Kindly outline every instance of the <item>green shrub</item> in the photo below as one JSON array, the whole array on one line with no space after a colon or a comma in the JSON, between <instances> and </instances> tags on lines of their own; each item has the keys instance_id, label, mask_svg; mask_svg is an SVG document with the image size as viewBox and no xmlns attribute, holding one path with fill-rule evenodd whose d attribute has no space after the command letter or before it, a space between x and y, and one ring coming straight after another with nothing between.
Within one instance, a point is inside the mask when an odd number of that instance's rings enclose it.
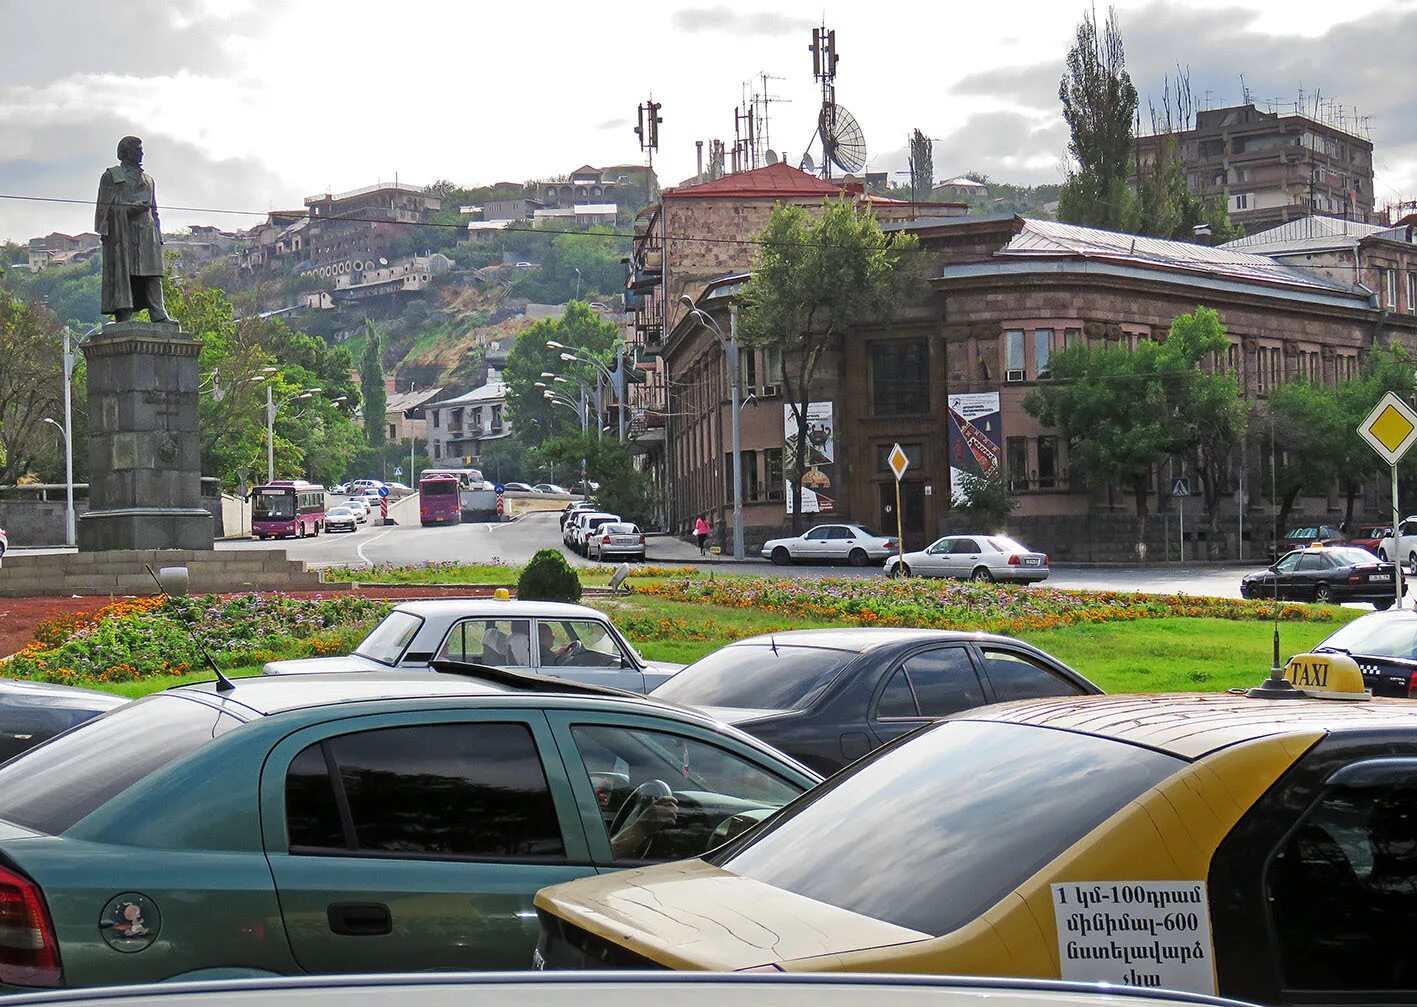
<instances>
[{"instance_id":1,"label":"green shrub","mask_svg":"<svg viewBox=\"0 0 1417 1007\"><path fill-rule=\"evenodd\" d=\"M567 562L565 557L559 550L547 548L537 552L521 573L517 589L518 599L526 600L578 602L582 595L582 587L578 576Z\"/></svg>"}]
</instances>

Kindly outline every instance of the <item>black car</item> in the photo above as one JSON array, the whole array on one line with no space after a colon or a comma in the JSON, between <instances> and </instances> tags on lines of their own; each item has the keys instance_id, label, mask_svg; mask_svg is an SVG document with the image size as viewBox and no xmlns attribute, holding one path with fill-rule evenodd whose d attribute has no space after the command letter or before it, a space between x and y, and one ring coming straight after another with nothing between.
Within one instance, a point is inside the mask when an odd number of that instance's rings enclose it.
<instances>
[{"instance_id":1,"label":"black car","mask_svg":"<svg viewBox=\"0 0 1417 1007\"><path fill-rule=\"evenodd\" d=\"M1003 636L935 630L872 628L845 628L791 631L750 638L726 646L693 663L653 691L654 698L701 709L720 720L730 722L827 776L885 743L935 719L988 703L1056 696L1099 694L1101 690L1071 669L1031 645Z\"/></svg>"},{"instance_id":2,"label":"black car","mask_svg":"<svg viewBox=\"0 0 1417 1007\"><path fill-rule=\"evenodd\" d=\"M107 693L54 684L0 679L0 764L50 738L127 702L125 698Z\"/></svg>"},{"instance_id":3,"label":"black car","mask_svg":"<svg viewBox=\"0 0 1417 1007\"><path fill-rule=\"evenodd\" d=\"M1242 598L1312 601L1323 604L1357 601L1372 603L1378 610L1385 610L1394 604L1394 565L1381 559L1364 549L1340 546L1296 549L1286 554L1265 570L1243 577L1240 588Z\"/></svg>"},{"instance_id":4,"label":"black car","mask_svg":"<svg viewBox=\"0 0 1417 1007\"><path fill-rule=\"evenodd\" d=\"M1366 615L1343 626L1314 648L1315 652L1332 651L1348 654L1358 663L1366 687L1376 696L1417 698L1417 611L1400 609Z\"/></svg>"}]
</instances>

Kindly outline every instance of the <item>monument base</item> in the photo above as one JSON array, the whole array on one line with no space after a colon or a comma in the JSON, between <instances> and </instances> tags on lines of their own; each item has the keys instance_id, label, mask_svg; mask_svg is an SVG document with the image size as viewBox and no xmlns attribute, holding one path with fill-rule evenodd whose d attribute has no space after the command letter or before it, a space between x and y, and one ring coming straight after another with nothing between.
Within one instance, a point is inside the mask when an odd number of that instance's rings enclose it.
<instances>
[{"instance_id":1,"label":"monument base","mask_svg":"<svg viewBox=\"0 0 1417 1007\"><path fill-rule=\"evenodd\" d=\"M213 550L213 519L211 513L201 508L127 508L86 512L78 518L77 527L78 547L80 552L96 552L116 550L150 550L154 549Z\"/></svg>"}]
</instances>

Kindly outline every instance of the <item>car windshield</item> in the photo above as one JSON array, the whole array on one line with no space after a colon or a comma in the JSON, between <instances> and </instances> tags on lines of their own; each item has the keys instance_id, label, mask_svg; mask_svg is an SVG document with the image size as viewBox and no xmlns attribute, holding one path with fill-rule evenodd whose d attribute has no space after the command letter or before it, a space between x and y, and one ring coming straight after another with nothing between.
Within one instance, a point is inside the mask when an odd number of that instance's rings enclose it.
<instances>
[{"instance_id":1,"label":"car windshield","mask_svg":"<svg viewBox=\"0 0 1417 1007\"><path fill-rule=\"evenodd\" d=\"M333 518L346 517L352 516L353 512L349 509L345 507L336 507L327 512L327 517Z\"/></svg>"},{"instance_id":2,"label":"car windshield","mask_svg":"<svg viewBox=\"0 0 1417 1007\"><path fill-rule=\"evenodd\" d=\"M421 618L406 612L393 611L368 634L355 650L354 654L388 665L396 665L423 622Z\"/></svg>"},{"instance_id":3,"label":"car windshield","mask_svg":"<svg viewBox=\"0 0 1417 1007\"><path fill-rule=\"evenodd\" d=\"M907 737L828 781L779 813L768 826L704 858L727 871L831 905L931 935L944 935L974 919L1120 808L1187 764L1182 760L1144 748L1086 734L1007 723L954 720Z\"/></svg>"},{"instance_id":4,"label":"car windshield","mask_svg":"<svg viewBox=\"0 0 1417 1007\"><path fill-rule=\"evenodd\" d=\"M1358 547L1340 547L1324 550L1327 554L1335 560L1338 565L1363 565L1381 562L1378 557L1366 549Z\"/></svg>"},{"instance_id":5,"label":"car windshield","mask_svg":"<svg viewBox=\"0 0 1417 1007\"><path fill-rule=\"evenodd\" d=\"M275 519L290 518L295 515L296 504L294 494L281 491L263 491L252 499L252 514L255 519ZM268 492L272 495L263 495Z\"/></svg>"},{"instance_id":6,"label":"car windshield","mask_svg":"<svg viewBox=\"0 0 1417 1007\"><path fill-rule=\"evenodd\" d=\"M805 708L825 690L848 663L856 657L855 653L815 647L777 645L773 643L733 644L708 655L687 667L654 691L654 697L683 705L782 710Z\"/></svg>"},{"instance_id":7,"label":"car windshield","mask_svg":"<svg viewBox=\"0 0 1417 1007\"><path fill-rule=\"evenodd\" d=\"M202 703L173 696L159 695L124 705L82 725L0 766L0 819L42 833L57 836L125 790L241 722Z\"/></svg>"},{"instance_id":8,"label":"car windshield","mask_svg":"<svg viewBox=\"0 0 1417 1007\"><path fill-rule=\"evenodd\" d=\"M1396 616L1366 617L1350 622L1325 639L1317 649L1341 650L1351 654L1417 660L1417 618L1403 614Z\"/></svg>"}]
</instances>

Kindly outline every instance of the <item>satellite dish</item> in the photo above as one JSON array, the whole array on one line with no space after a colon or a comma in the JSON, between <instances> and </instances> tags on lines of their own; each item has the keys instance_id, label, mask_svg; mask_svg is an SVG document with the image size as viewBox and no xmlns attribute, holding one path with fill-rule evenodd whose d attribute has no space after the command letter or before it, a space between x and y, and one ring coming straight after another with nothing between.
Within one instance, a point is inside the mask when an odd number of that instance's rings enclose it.
<instances>
[{"instance_id":1,"label":"satellite dish","mask_svg":"<svg viewBox=\"0 0 1417 1007\"><path fill-rule=\"evenodd\" d=\"M622 563L616 570L609 580L609 585L613 592L618 592L621 586L631 573L631 569L628 563Z\"/></svg>"},{"instance_id":2,"label":"satellite dish","mask_svg":"<svg viewBox=\"0 0 1417 1007\"><path fill-rule=\"evenodd\" d=\"M778 163L779 159L778 155L772 149L767 149L765 157L766 157L766 165L773 165Z\"/></svg>"},{"instance_id":3,"label":"satellite dish","mask_svg":"<svg viewBox=\"0 0 1417 1007\"><path fill-rule=\"evenodd\" d=\"M824 166L834 162L846 172L857 172L865 167L867 150L862 129L852 114L843 107L834 103L823 104L819 119L819 131L823 144Z\"/></svg>"},{"instance_id":4,"label":"satellite dish","mask_svg":"<svg viewBox=\"0 0 1417 1007\"><path fill-rule=\"evenodd\" d=\"M816 166L814 161L809 152L804 152L801 164L801 169L807 172L816 172Z\"/></svg>"}]
</instances>

